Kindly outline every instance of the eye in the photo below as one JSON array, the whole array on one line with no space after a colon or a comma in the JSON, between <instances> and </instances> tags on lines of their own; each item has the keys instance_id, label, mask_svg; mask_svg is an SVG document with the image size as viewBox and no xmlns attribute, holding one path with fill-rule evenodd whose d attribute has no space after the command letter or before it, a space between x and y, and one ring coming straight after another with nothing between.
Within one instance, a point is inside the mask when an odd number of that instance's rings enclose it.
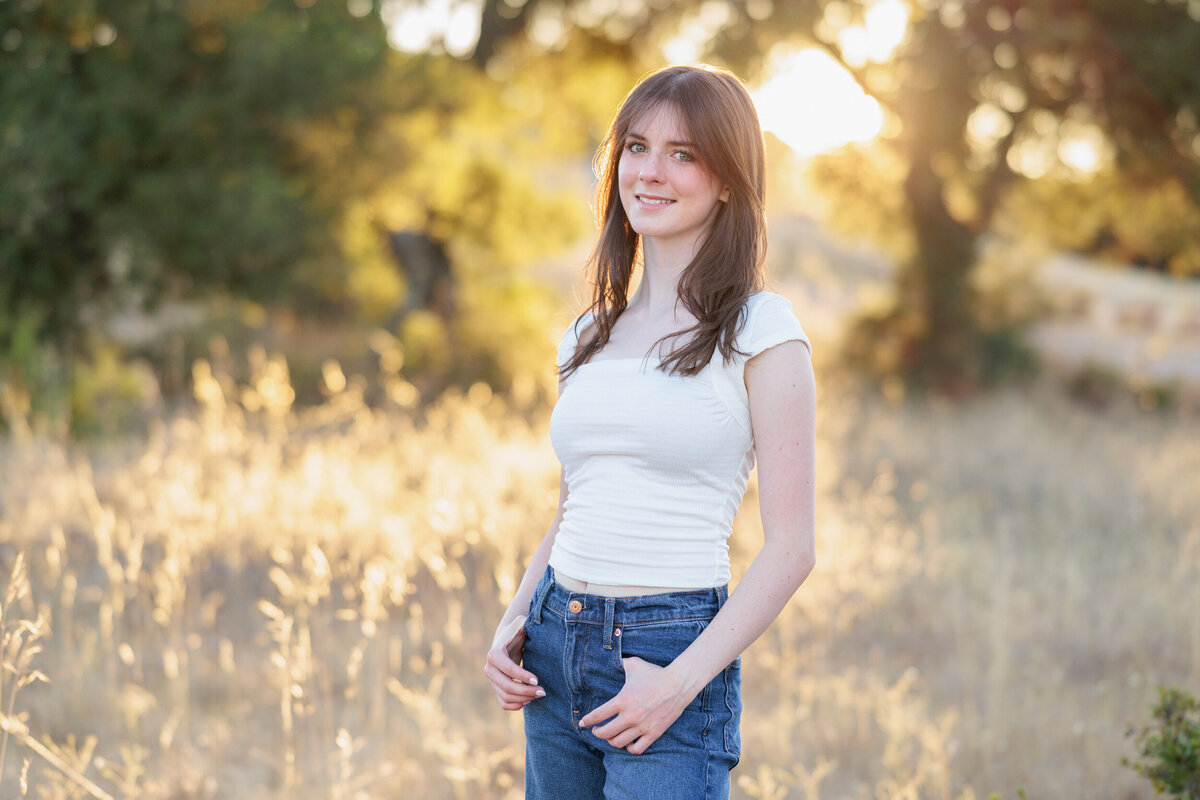
<instances>
[{"instance_id":1,"label":"eye","mask_svg":"<svg viewBox=\"0 0 1200 800\"><path fill-rule=\"evenodd\" d=\"M627 150L633 153L640 153L645 152L646 148L644 143L636 141L629 141L626 145Z\"/></svg>"},{"instance_id":2,"label":"eye","mask_svg":"<svg viewBox=\"0 0 1200 800\"><path fill-rule=\"evenodd\" d=\"M673 155L678 160L687 163L695 161L695 157L689 151L683 150L678 150Z\"/></svg>"}]
</instances>

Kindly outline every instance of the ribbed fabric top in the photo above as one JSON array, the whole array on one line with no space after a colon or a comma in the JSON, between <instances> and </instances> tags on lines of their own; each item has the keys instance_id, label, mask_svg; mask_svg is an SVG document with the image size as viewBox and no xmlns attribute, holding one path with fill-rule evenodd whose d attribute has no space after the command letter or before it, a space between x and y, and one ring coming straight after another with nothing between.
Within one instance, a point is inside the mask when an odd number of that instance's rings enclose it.
<instances>
[{"instance_id":1,"label":"ribbed fabric top","mask_svg":"<svg viewBox=\"0 0 1200 800\"><path fill-rule=\"evenodd\" d=\"M786 297L763 291L749 297L735 346L748 355L735 355L727 364L717 349L708 365L696 376L670 376L658 369L654 358L603 358L583 364L567 379L549 424L552 444L563 467L568 495L549 565L574 578L593 583L674 588L709 588L727 584L730 578L727 540L756 458L744 377L745 362L768 348L793 339L810 344ZM558 364L565 364L593 318L587 313L569 326L559 343Z\"/></svg>"}]
</instances>

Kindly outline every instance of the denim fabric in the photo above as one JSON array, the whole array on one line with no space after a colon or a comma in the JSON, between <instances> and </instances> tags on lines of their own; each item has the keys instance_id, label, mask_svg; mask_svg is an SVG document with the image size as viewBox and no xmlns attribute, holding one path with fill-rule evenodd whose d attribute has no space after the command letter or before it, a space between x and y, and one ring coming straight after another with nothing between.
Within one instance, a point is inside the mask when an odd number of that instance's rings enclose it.
<instances>
[{"instance_id":1,"label":"denim fabric","mask_svg":"<svg viewBox=\"0 0 1200 800\"><path fill-rule=\"evenodd\" d=\"M740 759L740 657L716 676L697 696L676 721L644 754L636 755L614 747L577 724L582 717L617 694L625 683L622 659L635 656L655 665L667 666L702 632L726 600L726 588L615 598L571 592L556 583L549 567L535 591L525 626L524 666L536 675L547 696L525 705L526 759L526 800L723 800L730 795L730 771Z\"/></svg>"}]
</instances>

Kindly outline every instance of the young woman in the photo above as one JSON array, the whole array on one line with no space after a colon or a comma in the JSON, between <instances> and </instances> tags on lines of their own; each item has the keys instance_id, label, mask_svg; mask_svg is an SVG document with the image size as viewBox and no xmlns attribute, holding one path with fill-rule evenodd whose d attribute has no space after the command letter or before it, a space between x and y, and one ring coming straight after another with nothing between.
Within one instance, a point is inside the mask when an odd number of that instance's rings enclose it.
<instances>
[{"instance_id":1,"label":"young woman","mask_svg":"<svg viewBox=\"0 0 1200 800\"><path fill-rule=\"evenodd\" d=\"M589 263L595 288L591 306L565 331L558 350L559 396L551 421L551 439L563 466L558 510L496 632L484 670L505 710L525 710L527 799L534 800L699 800L729 797L730 771L740 758L740 654L773 621L814 566L814 443L815 387L807 338L785 298L762 290L765 242L763 139L755 111L745 87L730 72L706 67L670 67L650 74L624 99L598 155L600 240ZM730 596L727 538L756 459L764 545ZM640 264L641 282L629 298L630 278Z\"/></svg>"}]
</instances>

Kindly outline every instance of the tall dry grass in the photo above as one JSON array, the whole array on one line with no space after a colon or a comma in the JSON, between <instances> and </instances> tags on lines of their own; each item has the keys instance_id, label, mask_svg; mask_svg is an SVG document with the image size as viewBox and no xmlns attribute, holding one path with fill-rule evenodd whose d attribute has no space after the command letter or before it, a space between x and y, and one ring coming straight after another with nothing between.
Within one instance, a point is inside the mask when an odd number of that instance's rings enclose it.
<instances>
[{"instance_id":1,"label":"tall dry grass","mask_svg":"<svg viewBox=\"0 0 1200 800\"><path fill-rule=\"evenodd\" d=\"M390 404L372 409L362 401L363 383L327 364L328 400L317 408L296 409L285 363L259 354L253 379L242 385L197 363L195 406L157 420L143 436L83 447L37 434L19 423L0 447L0 576L20 572L3 607L5 621L44 649L24 661L24 686L3 705L7 749L0 770L0 797L81 798L520 798L523 748L520 717L500 711L479 671L494 624L553 514L558 466L546 437L547 407L517 407L480 385L417 410L411 388L393 373L383 376ZM1047 384L1005 391L959 406L885 400L824 368L820 382L818 568L779 621L745 656L744 759L735 772L735 796L758 798L970 798L1027 789L1033 798L1144 796L1141 779L1120 765L1126 724L1143 719L1157 682L1200 684L1200 422L1117 404L1101 414L1076 410ZM734 531L735 570L745 569L760 538L752 488Z\"/></svg>"}]
</instances>

